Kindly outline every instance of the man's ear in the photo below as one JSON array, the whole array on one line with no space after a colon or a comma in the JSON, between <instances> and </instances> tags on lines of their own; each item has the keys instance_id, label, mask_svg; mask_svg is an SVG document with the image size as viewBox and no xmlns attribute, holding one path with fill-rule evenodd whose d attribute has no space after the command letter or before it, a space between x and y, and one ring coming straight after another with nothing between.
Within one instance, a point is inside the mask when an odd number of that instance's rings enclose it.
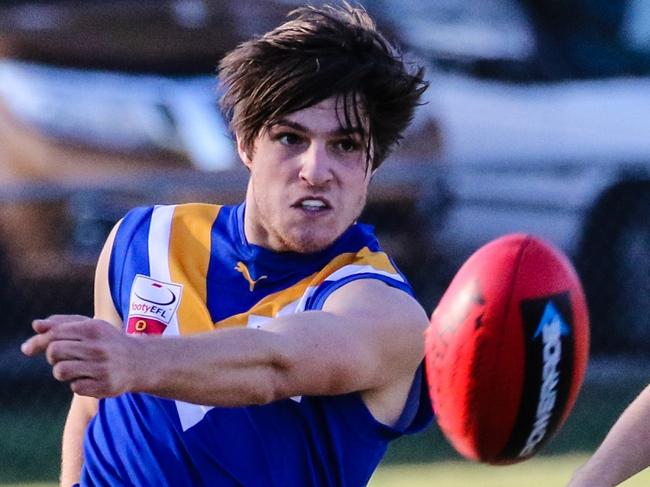
<instances>
[{"instance_id":1,"label":"man's ear","mask_svg":"<svg viewBox=\"0 0 650 487\"><path fill-rule=\"evenodd\" d=\"M243 141L239 135L235 134L237 146L237 150L240 158L245 166L250 170L252 165L252 161L244 145Z\"/></svg>"}]
</instances>

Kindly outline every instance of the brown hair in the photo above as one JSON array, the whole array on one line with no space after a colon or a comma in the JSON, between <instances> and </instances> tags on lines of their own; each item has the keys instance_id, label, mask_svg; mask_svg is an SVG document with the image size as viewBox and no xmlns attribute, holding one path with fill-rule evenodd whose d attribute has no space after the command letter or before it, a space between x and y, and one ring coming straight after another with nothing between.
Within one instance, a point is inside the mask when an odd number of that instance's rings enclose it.
<instances>
[{"instance_id":1,"label":"brown hair","mask_svg":"<svg viewBox=\"0 0 650 487\"><path fill-rule=\"evenodd\" d=\"M344 128L364 128L359 111L359 100L367 122L368 133L364 133L368 163L372 157L372 168L377 168L401 138L428 83L423 80L423 67L412 67L405 63L398 49L381 34L365 10L344 3L341 7L327 6L318 7L308 6L289 12L288 21L266 34L243 43L224 57L219 66L219 78L224 93L220 102L221 109L232 130L241 137L245 148L252 153L255 139L262 130L272 125L287 114L312 106L332 96L342 96L343 102Z\"/></svg>"}]
</instances>

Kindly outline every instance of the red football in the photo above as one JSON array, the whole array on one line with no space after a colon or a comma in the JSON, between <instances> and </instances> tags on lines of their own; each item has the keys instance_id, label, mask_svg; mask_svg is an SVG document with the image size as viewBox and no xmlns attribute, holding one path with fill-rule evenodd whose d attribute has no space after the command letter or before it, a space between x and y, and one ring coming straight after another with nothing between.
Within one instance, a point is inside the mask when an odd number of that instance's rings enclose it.
<instances>
[{"instance_id":1,"label":"red football","mask_svg":"<svg viewBox=\"0 0 650 487\"><path fill-rule=\"evenodd\" d=\"M565 421L577 397L587 365L589 342L589 319L583 291L577 274L563 253L546 242L530 235L512 234L497 239L483 246L471 256L459 270L433 313L426 335L426 370L430 394L439 426L456 450L468 459L495 464L515 463L531 457L543 446Z\"/></svg>"}]
</instances>

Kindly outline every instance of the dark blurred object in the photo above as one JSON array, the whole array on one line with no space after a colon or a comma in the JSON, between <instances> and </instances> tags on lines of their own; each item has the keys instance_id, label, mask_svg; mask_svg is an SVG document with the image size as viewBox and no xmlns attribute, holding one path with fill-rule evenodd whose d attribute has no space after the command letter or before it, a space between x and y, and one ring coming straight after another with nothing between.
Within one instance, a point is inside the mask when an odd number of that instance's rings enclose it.
<instances>
[{"instance_id":1,"label":"dark blurred object","mask_svg":"<svg viewBox=\"0 0 650 487\"><path fill-rule=\"evenodd\" d=\"M414 0L381 4L411 47L438 68L432 77L431 108L439 122L444 142L443 151L453 203L438 235L449 278L472 251L497 236L516 231L531 232L552 241L572 257L583 280L591 311L594 353L647 355L650 344L650 179L650 2L639 0L612 2L604 0L482 0L440 0L420 3Z\"/></svg>"},{"instance_id":2,"label":"dark blurred object","mask_svg":"<svg viewBox=\"0 0 650 487\"><path fill-rule=\"evenodd\" d=\"M389 23L410 48L427 58L440 69L466 73L479 78L519 82L531 82L627 76L647 76L650 71L648 27L650 23L647 1L641 0L623 0L614 2L606 0L485 0L478 2L467 0L439 0L428 2L409 0L390 2L383 0L366 0L370 10L376 10L384 22Z\"/></svg>"},{"instance_id":3,"label":"dark blurred object","mask_svg":"<svg viewBox=\"0 0 650 487\"><path fill-rule=\"evenodd\" d=\"M366 0L366 4L370 11L376 12L380 22L390 25L409 48L431 62L437 68L444 71L451 70L479 76L497 77L501 79L530 79L535 51L535 34L527 18L525 10L514 0L483 0L479 2L467 0L438 0L425 2L417 0L390 1L386 0Z\"/></svg>"},{"instance_id":4,"label":"dark blurred object","mask_svg":"<svg viewBox=\"0 0 650 487\"><path fill-rule=\"evenodd\" d=\"M9 1L0 6L0 52L7 56L52 64L110 70L180 74L215 73L218 61L227 50L254 34L261 34L284 18L288 8L279 2L244 0L219 0L215 1L191 0L60 0L56 1Z\"/></svg>"},{"instance_id":5,"label":"dark blurred object","mask_svg":"<svg viewBox=\"0 0 650 487\"><path fill-rule=\"evenodd\" d=\"M650 58L648 50L648 22L648 3L644 0L622 0L618 1L600 0L521 0L530 13L537 36L540 40L537 61L538 72L554 79L595 78L618 76L647 76L650 71Z\"/></svg>"}]
</instances>

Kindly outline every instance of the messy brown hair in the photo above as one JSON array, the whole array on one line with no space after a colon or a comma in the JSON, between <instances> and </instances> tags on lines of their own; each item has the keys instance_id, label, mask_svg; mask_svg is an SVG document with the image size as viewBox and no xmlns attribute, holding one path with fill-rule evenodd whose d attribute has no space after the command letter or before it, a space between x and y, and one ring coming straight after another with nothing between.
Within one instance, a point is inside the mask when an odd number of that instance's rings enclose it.
<instances>
[{"instance_id":1,"label":"messy brown hair","mask_svg":"<svg viewBox=\"0 0 650 487\"><path fill-rule=\"evenodd\" d=\"M242 43L222 59L219 66L219 78L223 92L220 107L233 132L240 137L247 152L253 154L255 139L261 131L273 125L288 114L314 105L332 96L341 96L343 101L342 126L347 129L361 130L366 144L366 162L377 168L401 139L428 84L423 78L424 69L405 62L399 50L378 31L374 22L364 9L345 3L341 6L303 7L290 12L285 23L264 35Z\"/></svg>"}]
</instances>

